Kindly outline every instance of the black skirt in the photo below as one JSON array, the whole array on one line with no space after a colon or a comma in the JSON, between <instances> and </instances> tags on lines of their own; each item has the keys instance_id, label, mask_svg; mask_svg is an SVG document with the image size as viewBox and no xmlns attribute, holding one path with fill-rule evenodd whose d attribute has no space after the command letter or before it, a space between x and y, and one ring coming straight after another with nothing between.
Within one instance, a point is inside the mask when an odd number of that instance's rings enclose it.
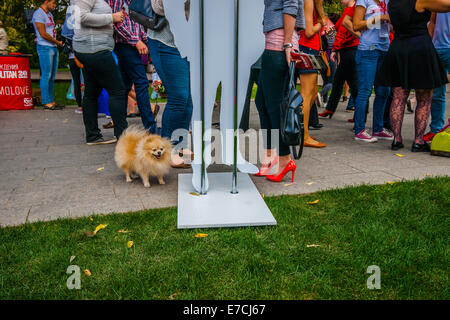
<instances>
[{"instance_id":1,"label":"black skirt","mask_svg":"<svg viewBox=\"0 0 450 320\"><path fill-rule=\"evenodd\" d=\"M377 75L376 84L381 86L398 87L405 89L434 89L442 86L448 82L447 76L429 35L421 35L417 37L393 39L387 55Z\"/></svg>"}]
</instances>

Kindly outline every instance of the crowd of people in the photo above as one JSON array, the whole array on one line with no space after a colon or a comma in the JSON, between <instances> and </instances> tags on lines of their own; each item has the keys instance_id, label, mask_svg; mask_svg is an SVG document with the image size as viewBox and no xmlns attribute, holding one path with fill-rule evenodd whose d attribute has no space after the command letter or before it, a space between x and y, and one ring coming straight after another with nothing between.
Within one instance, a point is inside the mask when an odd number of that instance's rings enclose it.
<instances>
[{"instance_id":1,"label":"crowd of people","mask_svg":"<svg viewBox=\"0 0 450 320\"><path fill-rule=\"evenodd\" d=\"M340 0L345 8L341 15L325 13L322 0L274 0L265 2L263 29L266 41L255 101L263 130L280 130L280 110L293 50L324 57L329 69L320 71L324 88L319 94L317 70L297 69L296 76L300 81L305 127L305 147L326 148L326 143L318 141L308 133L310 129L320 129L319 117L332 117L338 107L344 87L348 86L351 95L347 111L353 112L354 140L376 143L379 139L392 141L391 150L403 149L402 121L410 93L414 89L417 102L415 109L415 135L411 151L415 152L430 151L429 142L445 125L445 93L450 57L450 0ZM135 99L145 128L151 133L156 133L156 123L148 92L149 83L143 58L149 56L167 92L167 102L162 119L162 136L171 140L173 131L181 128L189 131L193 107L191 95L189 62L181 56L176 46L169 22L160 30L148 30L131 19L125 9L132 0L71 0L71 5L77 6L81 24L75 28L67 27L72 15L69 9L63 31L64 42L57 40L52 11L56 8L55 0L41 0L40 7L33 16L37 37L37 48L42 72L41 81L42 103L46 109L55 110L63 108L55 103L53 95L53 84L58 63L58 45L69 51L70 67L75 83L83 74L85 89L83 98L79 86L75 85L75 96L83 116L87 145L114 143L127 127L127 98L133 86ZM295 173L296 163L291 159L290 148L280 138L278 142L265 139L265 155L258 176L265 176L272 181L279 181L289 172ZM105 140L98 126L98 99L104 88L109 96L108 105L113 124L115 139ZM183 168L190 166L181 155L193 155L189 149L172 155L172 167ZM374 90L375 94L372 110L372 133L366 127L370 98ZM153 11L164 17L164 0L151 0ZM319 114L318 109L325 101L326 109ZM431 115L430 133L425 133ZM189 17L189 0L185 14Z\"/></svg>"}]
</instances>

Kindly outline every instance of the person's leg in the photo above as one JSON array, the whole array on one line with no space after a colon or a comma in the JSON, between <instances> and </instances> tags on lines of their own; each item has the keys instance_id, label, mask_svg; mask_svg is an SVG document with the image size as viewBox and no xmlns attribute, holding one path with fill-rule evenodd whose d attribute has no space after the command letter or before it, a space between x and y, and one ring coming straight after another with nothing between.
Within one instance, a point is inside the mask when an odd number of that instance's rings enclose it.
<instances>
[{"instance_id":1,"label":"person's leg","mask_svg":"<svg viewBox=\"0 0 450 320\"><path fill-rule=\"evenodd\" d=\"M81 82L81 70L76 64L74 59L69 59L69 66L72 77L74 84L74 92L78 107L82 107L82 103Z\"/></svg>"},{"instance_id":2,"label":"person's leg","mask_svg":"<svg viewBox=\"0 0 450 320\"><path fill-rule=\"evenodd\" d=\"M37 45L37 53L38 53L41 72L40 83L41 97L41 101L44 106L50 105L54 102L49 92L49 83L51 78L52 68L52 56L49 47L45 46Z\"/></svg>"},{"instance_id":3,"label":"person's leg","mask_svg":"<svg viewBox=\"0 0 450 320\"><path fill-rule=\"evenodd\" d=\"M393 98L393 92L391 89L387 100L384 113L383 120L383 127L387 129L392 131L392 129L390 121L390 109L392 104Z\"/></svg>"},{"instance_id":4,"label":"person's leg","mask_svg":"<svg viewBox=\"0 0 450 320\"><path fill-rule=\"evenodd\" d=\"M344 66L341 60L341 63L339 64L335 73L334 80L332 85L332 89L328 104L327 105L326 110L330 111L334 113L336 110L340 100L342 93L345 81L345 73Z\"/></svg>"},{"instance_id":5,"label":"person's leg","mask_svg":"<svg viewBox=\"0 0 450 320\"><path fill-rule=\"evenodd\" d=\"M149 87L149 83L144 65L141 56L134 46L122 44L117 44L115 50L116 51L122 76L125 83L127 94L131 89L131 84L134 84L136 95L136 99L144 127L152 133L156 133L156 122L151 108L149 95L148 91Z\"/></svg>"},{"instance_id":6,"label":"person's leg","mask_svg":"<svg viewBox=\"0 0 450 320\"><path fill-rule=\"evenodd\" d=\"M345 50L344 59L345 57L345 73L346 81L349 85L349 89L351 94L347 107L347 110L355 110L356 104L356 100L358 93L358 75L355 58L357 52L356 48L354 48Z\"/></svg>"},{"instance_id":7,"label":"person's leg","mask_svg":"<svg viewBox=\"0 0 450 320\"><path fill-rule=\"evenodd\" d=\"M373 108L373 133L378 133L383 131L383 120L385 107L391 90L390 87L375 86L375 91L376 95ZM388 53L384 51L376 50L378 55L377 68L377 73L380 70L385 57Z\"/></svg>"},{"instance_id":8,"label":"person's leg","mask_svg":"<svg viewBox=\"0 0 450 320\"><path fill-rule=\"evenodd\" d=\"M305 138L304 142L306 146L319 147L325 147L326 145L317 141L312 139L309 134L309 130L308 128L309 124L309 120L311 108L317 95L317 73L307 73L305 74L300 74L301 94L304 100L303 105L304 120L305 134Z\"/></svg>"},{"instance_id":9,"label":"person's leg","mask_svg":"<svg viewBox=\"0 0 450 320\"><path fill-rule=\"evenodd\" d=\"M446 85L443 86L434 90L431 108L431 116L430 131L435 134L439 132L443 127L445 123L445 118L446 96ZM437 49L438 54L440 58L442 64L447 74L450 70L450 49Z\"/></svg>"},{"instance_id":10,"label":"person's leg","mask_svg":"<svg viewBox=\"0 0 450 320\"><path fill-rule=\"evenodd\" d=\"M263 91L264 83L263 85L264 78L268 79L271 76L265 76L265 72L264 69L261 69L258 81L258 86L255 98L255 104L257 108L260 121L260 127L263 131L263 137L265 150L264 159L260 162L262 163L261 168L268 167L274 159L277 153L277 149L272 147L271 134L271 125L269 112L266 106L264 93Z\"/></svg>"},{"instance_id":11,"label":"person's leg","mask_svg":"<svg viewBox=\"0 0 450 320\"><path fill-rule=\"evenodd\" d=\"M84 77L85 89L84 96L82 104L83 110L83 121L85 126L86 138L87 143L93 142L102 137L101 131L98 127L98 99L102 90L101 85L97 81L95 75L96 69L91 66L96 64L90 60L94 60L93 59L92 55L86 54L77 54L77 58L84 64Z\"/></svg>"},{"instance_id":12,"label":"person's leg","mask_svg":"<svg viewBox=\"0 0 450 320\"><path fill-rule=\"evenodd\" d=\"M280 130L281 122L281 107L289 75L289 70L284 52L272 51L266 50L263 55L262 60L262 67L260 80L262 85L262 92L264 96L264 104L268 118L268 126L272 130ZM290 147L283 142L280 132L278 141L272 141L267 147L265 161L273 157L273 153L267 151L276 148L279 156L279 160L277 170L273 175L278 175L287 165L291 161L290 152L291 154ZM271 132L268 132L268 140L271 135Z\"/></svg>"},{"instance_id":13,"label":"person's leg","mask_svg":"<svg viewBox=\"0 0 450 320\"><path fill-rule=\"evenodd\" d=\"M433 90L428 90L416 89L417 106L415 112L415 138L414 142L418 144L424 144L424 138L423 140L424 135L430 115L430 111L432 100L433 94Z\"/></svg>"},{"instance_id":14,"label":"person's leg","mask_svg":"<svg viewBox=\"0 0 450 320\"><path fill-rule=\"evenodd\" d=\"M87 56L89 57L88 61L90 70L88 70L95 79L98 84L98 86L104 88L107 92L109 96L108 106L114 126L114 134L118 140L122 133L128 126L126 119L127 113L127 103L126 105L127 98L123 81L121 76L120 71L112 54L112 52L106 50Z\"/></svg>"},{"instance_id":15,"label":"person's leg","mask_svg":"<svg viewBox=\"0 0 450 320\"><path fill-rule=\"evenodd\" d=\"M368 51L370 50L357 50L356 57L356 61L358 76L358 92L356 100L355 119L355 133L356 135L365 130L365 120L369 98L371 94L376 74L377 69L378 55L376 50Z\"/></svg>"},{"instance_id":16,"label":"person's leg","mask_svg":"<svg viewBox=\"0 0 450 320\"><path fill-rule=\"evenodd\" d=\"M54 95L54 85L58 68L59 58L59 52L57 48L53 47L51 51L52 53L52 57L51 76L49 82L49 94L52 101L55 102Z\"/></svg>"},{"instance_id":17,"label":"person's leg","mask_svg":"<svg viewBox=\"0 0 450 320\"><path fill-rule=\"evenodd\" d=\"M410 90L406 90L400 87L395 87L391 90L393 90L393 99L392 104L390 108L390 121L392 129L394 136L394 142L401 142L403 141L401 133L406 103L410 92Z\"/></svg>"},{"instance_id":18,"label":"person's leg","mask_svg":"<svg viewBox=\"0 0 450 320\"><path fill-rule=\"evenodd\" d=\"M167 103L164 112L162 122L162 136L170 139L174 131L181 128L189 131L190 118L192 115L192 101L190 93L190 79L189 64L186 59L181 58L179 51L175 48L169 47L159 41L149 40L149 47L150 53L153 62L167 92ZM172 141L176 144L180 141Z\"/></svg>"},{"instance_id":19,"label":"person's leg","mask_svg":"<svg viewBox=\"0 0 450 320\"><path fill-rule=\"evenodd\" d=\"M375 86L375 92L376 96L375 99L373 106L373 133L378 133L382 131L383 131L383 124L384 114L386 103L388 99L390 91L390 87Z\"/></svg>"}]
</instances>

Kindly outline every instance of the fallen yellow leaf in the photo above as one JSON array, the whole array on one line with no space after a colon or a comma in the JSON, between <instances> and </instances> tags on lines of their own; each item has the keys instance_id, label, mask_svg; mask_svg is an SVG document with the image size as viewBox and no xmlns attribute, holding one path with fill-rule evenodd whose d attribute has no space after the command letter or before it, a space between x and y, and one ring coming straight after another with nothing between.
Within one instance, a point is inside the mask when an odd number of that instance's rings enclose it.
<instances>
[{"instance_id":1,"label":"fallen yellow leaf","mask_svg":"<svg viewBox=\"0 0 450 320\"><path fill-rule=\"evenodd\" d=\"M95 171L100 172L102 171L106 168L103 167L99 168Z\"/></svg>"},{"instance_id":2,"label":"fallen yellow leaf","mask_svg":"<svg viewBox=\"0 0 450 320\"><path fill-rule=\"evenodd\" d=\"M263 192L261 195L264 200L265 195Z\"/></svg>"},{"instance_id":3,"label":"fallen yellow leaf","mask_svg":"<svg viewBox=\"0 0 450 320\"><path fill-rule=\"evenodd\" d=\"M130 231L122 229L117 232L119 233L129 233Z\"/></svg>"},{"instance_id":4,"label":"fallen yellow leaf","mask_svg":"<svg viewBox=\"0 0 450 320\"><path fill-rule=\"evenodd\" d=\"M84 272L86 276L90 277L91 275L91 274L90 270L86 269L85 268Z\"/></svg>"},{"instance_id":5,"label":"fallen yellow leaf","mask_svg":"<svg viewBox=\"0 0 450 320\"><path fill-rule=\"evenodd\" d=\"M175 293L169 296L170 301L171 300L174 300L178 295L178 293Z\"/></svg>"},{"instance_id":6,"label":"fallen yellow leaf","mask_svg":"<svg viewBox=\"0 0 450 320\"><path fill-rule=\"evenodd\" d=\"M201 195L195 192L190 192L190 195L196 196L200 196Z\"/></svg>"},{"instance_id":7,"label":"fallen yellow leaf","mask_svg":"<svg viewBox=\"0 0 450 320\"><path fill-rule=\"evenodd\" d=\"M203 238L208 236L208 234L200 233L199 233L194 236L197 238Z\"/></svg>"},{"instance_id":8,"label":"fallen yellow leaf","mask_svg":"<svg viewBox=\"0 0 450 320\"><path fill-rule=\"evenodd\" d=\"M77 257L75 256L71 256L70 261L70 263Z\"/></svg>"},{"instance_id":9,"label":"fallen yellow leaf","mask_svg":"<svg viewBox=\"0 0 450 320\"><path fill-rule=\"evenodd\" d=\"M399 157L404 157L404 155L396 153L395 155Z\"/></svg>"},{"instance_id":10,"label":"fallen yellow leaf","mask_svg":"<svg viewBox=\"0 0 450 320\"><path fill-rule=\"evenodd\" d=\"M318 244L313 244L305 246L308 248L315 247L320 247L320 245Z\"/></svg>"},{"instance_id":11,"label":"fallen yellow leaf","mask_svg":"<svg viewBox=\"0 0 450 320\"><path fill-rule=\"evenodd\" d=\"M306 185L311 185L315 183L313 182L310 182L306 183Z\"/></svg>"},{"instance_id":12,"label":"fallen yellow leaf","mask_svg":"<svg viewBox=\"0 0 450 320\"><path fill-rule=\"evenodd\" d=\"M91 217L89 217L90 221L91 221L95 220Z\"/></svg>"},{"instance_id":13,"label":"fallen yellow leaf","mask_svg":"<svg viewBox=\"0 0 450 320\"><path fill-rule=\"evenodd\" d=\"M316 201L308 202L306 203L309 205L314 205L320 202L318 201L320 200L314 200Z\"/></svg>"},{"instance_id":14,"label":"fallen yellow leaf","mask_svg":"<svg viewBox=\"0 0 450 320\"><path fill-rule=\"evenodd\" d=\"M288 183L283 185L286 187L287 187L291 185L292 185L292 183Z\"/></svg>"},{"instance_id":15,"label":"fallen yellow leaf","mask_svg":"<svg viewBox=\"0 0 450 320\"><path fill-rule=\"evenodd\" d=\"M134 242L132 241L128 241L127 246L129 248L131 248L134 244Z\"/></svg>"},{"instance_id":16,"label":"fallen yellow leaf","mask_svg":"<svg viewBox=\"0 0 450 320\"><path fill-rule=\"evenodd\" d=\"M105 226L105 224L101 224L97 226L93 233L93 235L96 235L98 231L107 227L107 223Z\"/></svg>"},{"instance_id":17,"label":"fallen yellow leaf","mask_svg":"<svg viewBox=\"0 0 450 320\"><path fill-rule=\"evenodd\" d=\"M389 181L386 183L391 184L395 184L400 182L398 181Z\"/></svg>"}]
</instances>

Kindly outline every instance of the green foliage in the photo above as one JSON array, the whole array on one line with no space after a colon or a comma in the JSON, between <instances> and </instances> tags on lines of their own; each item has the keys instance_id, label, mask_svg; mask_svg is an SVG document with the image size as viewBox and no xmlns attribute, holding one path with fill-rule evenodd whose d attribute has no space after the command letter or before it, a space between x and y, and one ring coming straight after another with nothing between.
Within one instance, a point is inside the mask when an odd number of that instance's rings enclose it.
<instances>
[{"instance_id":1,"label":"green foliage","mask_svg":"<svg viewBox=\"0 0 450 320\"><path fill-rule=\"evenodd\" d=\"M31 8L36 9L38 6L38 0L2 0L0 3L0 20L3 22L9 38L9 48L10 52L15 52L28 53L34 55L31 59L31 68L39 68L39 62L35 47L35 35L26 31L24 9L27 8ZM64 22L65 14L69 1L70 0L56 0L58 5L56 9L53 13L57 27L57 33L60 37L61 28ZM325 0L324 5L326 12L342 13L343 8L339 0ZM60 59L59 68L66 68L68 63L68 56L60 52Z\"/></svg>"},{"instance_id":2,"label":"green foliage","mask_svg":"<svg viewBox=\"0 0 450 320\"><path fill-rule=\"evenodd\" d=\"M30 62L31 64L31 68L39 68L39 62L35 47L35 34L29 33L26 28L25 21L24 9L38 9L38 0L2 0L0 3L0 19L3 23L8 34L9 42L9 51L12 52L28 53L33 55ZM61 29L65 19L65 13L69 0L56 0L58 5L56 9L53 13L57 27L57 34L60 36ZM60 52L60 67L65 68L68 63L68 57L64 54Z\"/></svg>"}]
</instances>

